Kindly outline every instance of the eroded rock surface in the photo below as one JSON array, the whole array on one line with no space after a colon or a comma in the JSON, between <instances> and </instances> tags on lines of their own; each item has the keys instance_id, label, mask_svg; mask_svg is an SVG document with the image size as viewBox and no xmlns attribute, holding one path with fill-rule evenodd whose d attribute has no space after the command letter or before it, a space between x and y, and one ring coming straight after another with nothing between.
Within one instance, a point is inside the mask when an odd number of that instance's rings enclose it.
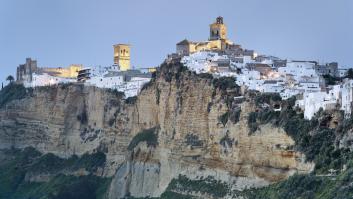
<instances>
[{"instance_id":1,"label":"eroded rock surface","mask_svg":"<svg viewBox=\"0 0 353 199\"><path fill-rule=\"evenodd\" d=\"M249 134L248 115L257 109L251 99L233 100L237 96L244 94L241 89L223 82L217 82L209 77L202 77L187 70L178 63L163 64L153 80L145 86L135 102L127 103L120 94L101 89L79 85L61 86L37 89L29 96L21 100L12 101L0 110L0 148L32 146L44 153L53 153L62 157L68 157L74 154L81 155L88 152L101 151L107 155L107 162L102 176L113 176L109 194L110 198L119 198L129 194L136 197L157 196L163 193L172 179L184 175L191 179L210 176L227 183L238 191L249 187L262 186L285 179L296 172L306 173L313 169L313 164L305 162L304 155L291 149L295 142L283 129L269 124L260 126L255 132ZM158 138L158 144L151 146L142 141L128 151L129 142L140 132L154 127Z\"/></svg>"}]
</instances>

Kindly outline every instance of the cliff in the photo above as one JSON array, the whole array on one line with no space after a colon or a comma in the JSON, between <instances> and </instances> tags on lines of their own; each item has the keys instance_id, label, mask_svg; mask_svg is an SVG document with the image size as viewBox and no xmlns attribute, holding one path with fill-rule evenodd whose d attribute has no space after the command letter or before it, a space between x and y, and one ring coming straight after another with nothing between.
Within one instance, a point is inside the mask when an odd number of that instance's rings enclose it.
<instances>
[{"instance_id":1,"label":"cliff","mask_svg":"<svg viewBox=\"0 0 353 199\"><path fill-rule=\"evenodd\" d=\"M151 82L145 85L138 97L124 100L122 93L74 84L39 88L27 91L24 95L4 103L0 110L0 149L33 147L44 154L52 153L62 158L69 158L73 155L102 152L106 155L106 161L101 170L95 171L94 175L112 178L107 198L119 198L129 195L134 197L159 196L166 190L170 190L177 194L189 194L200 197L216 197L206 193L192 193L171 187L173 180L186 178L191 181L209 179L213 182L222 183L229 189L217 197L229 197L238 191L253 187L260 187L286 179L295 173L307 173L313 170L314 164L306 160L304 153L296 150L293 136L289 136L282 126L264 122L254 124L251 120L251 115L259 111L262 105L276 106L273 100L267 103L259 103L254 96L238 87L231 78L216 79L204 74L198 75L188 70L177 62L163 63Z\"/></svg>"}]
</instances>

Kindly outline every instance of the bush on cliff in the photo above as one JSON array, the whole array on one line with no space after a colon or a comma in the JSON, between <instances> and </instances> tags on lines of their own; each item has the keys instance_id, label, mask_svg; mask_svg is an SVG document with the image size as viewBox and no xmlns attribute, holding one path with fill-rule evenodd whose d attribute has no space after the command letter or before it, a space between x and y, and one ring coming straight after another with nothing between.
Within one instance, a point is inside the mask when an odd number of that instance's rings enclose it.
<instances>
[{"instance_id":1,"label":"bush on cliff","mask_svg":"<svg viewBox=\"0 0 353 199\"><path fill-rule=\"evenodd\" d=\"M271 104L275 102L281 102L281 100L282 100L280 95L278 94L280 93L263 93L256 95L255 100L256 105L265 104L263 103Z\"/></svg>"},{"instance_id":2,"label":"bush on cliff","mask_svg":"<svg viewBox=\"0 0 353 199\"><path fill-rule=\"evenodd\" d=\"M131 141L128 146L128 150L132 150L141 142L147 142L147 145L150 146L154 146L154 147L158 145L158 138L157 131L157 127L153 127L155 128L146 129L142 131L135 135Z\"/></svg>"},{"instance_id":3,"label":"bush on cliff","mask_svg":"<svg viewBox=\"0 0 353 199\"><path fill-rule=\"evenodd\" d=\"M125 102L127 103L125 104L135 104L137 100L137 96L134 96L126 98Z\"/></svg>"},{"instance_id":4,"label":"bush on cliff","mask_svg":"<svg viewBox=\"0 0 353 199\"><path fill-rule=\"evenodd\" d=\"M230 188L227 184L220 181L216 180L212 177L210 177L192 180L188 178L189 177L183 175L179 175L178 179L173 179L168 186L165 193L162 194L161 198L166 198L167 194L171 195L179 193L190 193L194 192L198 193L205 194L212 196L212 198L220 198L224 197L228 194L232 194ZM192 198L187 196L182 196L186 198Z\"/></svg>"},{"instance_id":5,"label":"bush on cliff","mask_svg":"<svg viewBox=\"0 0 353 199\"><path fill-rule=\"evenodd\" d=\"M27 92L27 90L22 84L10 83L10 84L4 87L0 92L0 107L2 107L8 103L9 102L13 100L23 99L26 95L29 90Z\"/></svg>"},{"instance_id":6,"label":"bush on cliff","mask_svg":"<svg viewBox=\"0 0 353 199\"><path fill-rule=\"evenodd\" d=\"M221 78L217 78L213 79L213 82L212 82L215 87L221 90L223 90L236 88L240 87L236 84L236 79L233 77L219 77Z\"/></svg>"}]
</instances>

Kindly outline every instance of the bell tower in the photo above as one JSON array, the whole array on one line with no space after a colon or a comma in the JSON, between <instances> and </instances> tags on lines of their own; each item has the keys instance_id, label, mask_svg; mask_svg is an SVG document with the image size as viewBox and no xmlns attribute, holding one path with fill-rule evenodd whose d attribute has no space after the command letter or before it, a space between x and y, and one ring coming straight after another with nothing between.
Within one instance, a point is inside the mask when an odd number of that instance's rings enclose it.
<instances>
[{"instance_id":1,"label":"bell tower","mask_svg":"<svg viewBox=\"0 0 353 199\"><path fill-rule=\"evenodd\" d=\"M126 44L117 44L113 46L114 48L114 64L117 64L119 67L121 71L125 71L130 70L130 45Z\"/></svg>"},{"instance_id":2,"label":"bell tower","mask_svg":"<svg viewBox=\"0 0 353 199\"><path fill-rule=\"evenodd\" d=\"M223 22L223 17L219 16L217 18L215 23L210 24L210 39L208 40L226 40L227 38L227 28L225 24Z\"/></svg>"}]
</instances>

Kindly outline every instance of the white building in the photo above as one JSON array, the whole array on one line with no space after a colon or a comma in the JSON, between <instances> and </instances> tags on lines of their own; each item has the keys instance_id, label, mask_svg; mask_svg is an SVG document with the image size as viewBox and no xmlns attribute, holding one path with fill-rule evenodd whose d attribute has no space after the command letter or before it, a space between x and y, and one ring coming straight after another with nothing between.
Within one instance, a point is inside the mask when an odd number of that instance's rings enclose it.
<instances>
[{"instance_id":1,"label":"white building","mask_svg":"<svg viewBox=\"0 0 353 199\"><path fill-rule=\"evenodd\" d=\"M119 71L115 65L112 66L103 68L99 67L94 67L89 71L94 71L90 75L89 79L85 81L85 84L92 86L95 86L100 88L104 88L115 89L119 91L124 92L125 97L129 97L136 96L140 91L143 85L151 80L151 73L143 73L138 70Z\"/></svg>"},{"instance_id":2,"label":"white building","mask_svg":"<svg viewBox=\"0 0 353 199\"><path fill-rule=\"evenodd\" d=\"M339 68L337 71L337 75L335 76L341 77L345 77L347 75L348 69L343 68Z\"/></svg>"},{"instance_id":3,"label":"white building","mask_svg":"<svg viewBox=\"0 0 353 199\"><path fill-rule=\"evenodd\" d=\"M90 77L91 78L84 83L95 86L101 88L116 88L120 85L124 83L124 81L123 76L109 76L102 75L98 76L94 76Z\"/></svg>"},{"instance_id":4,"label":"white building","mask_svg":"<svg viewBox=\"0 0 353 199\"><path fill-rule=\"evenodd\" d=\"M32 76L32 81L25 81L24 84L25 87L34 87L47 86L56 85L62 83L69 83L76 82L76 79L64 78L51 76L46 73L40 74L38 74L34 73Z\"/></svg>"},{"instance_id":5,"label":"white building","mask_svg":"<svg viewBox=\"0 0 353 199\"><path fill-rule=\"evenodd\" d=\"M312 62L292 61L291 62L287 62L287 66L278 68L278 71L280 75L286 76L291 75L292 78L294 78L294 80L298 82L302 81L302 82L306 81L313 82L319 82L319 77L316 71L315 70L315 64L316 63Z\"/></svg>"},{"instance_id":6,"label":"white building","mask_svg":"<svg viewBox=\"0 0 353 199\"><path fill-rule=\"evenodd\" d=\"M350 116L352 111L353 93L353 80L350 80L346 79L342 86L342 91L341 110L343 110L347 118L348 117Z\"/></svg>"},{"instance_id":7,"label":"white building","mask_svg":"<svg viewBox=\"0 0 353 199\"><path fill-rule=\"evenodd\" d=\"M315 114L317 112L322 108L324 110L330 110L335 109L340 102L341 96L341 92L340 85L333 85L328 92L305 92L303 95L303 99L301 100L297 100L296 104L302 109L304 110L304 118L307 119L312 119L312 118Z\"/></svg>"}]
</instances>

